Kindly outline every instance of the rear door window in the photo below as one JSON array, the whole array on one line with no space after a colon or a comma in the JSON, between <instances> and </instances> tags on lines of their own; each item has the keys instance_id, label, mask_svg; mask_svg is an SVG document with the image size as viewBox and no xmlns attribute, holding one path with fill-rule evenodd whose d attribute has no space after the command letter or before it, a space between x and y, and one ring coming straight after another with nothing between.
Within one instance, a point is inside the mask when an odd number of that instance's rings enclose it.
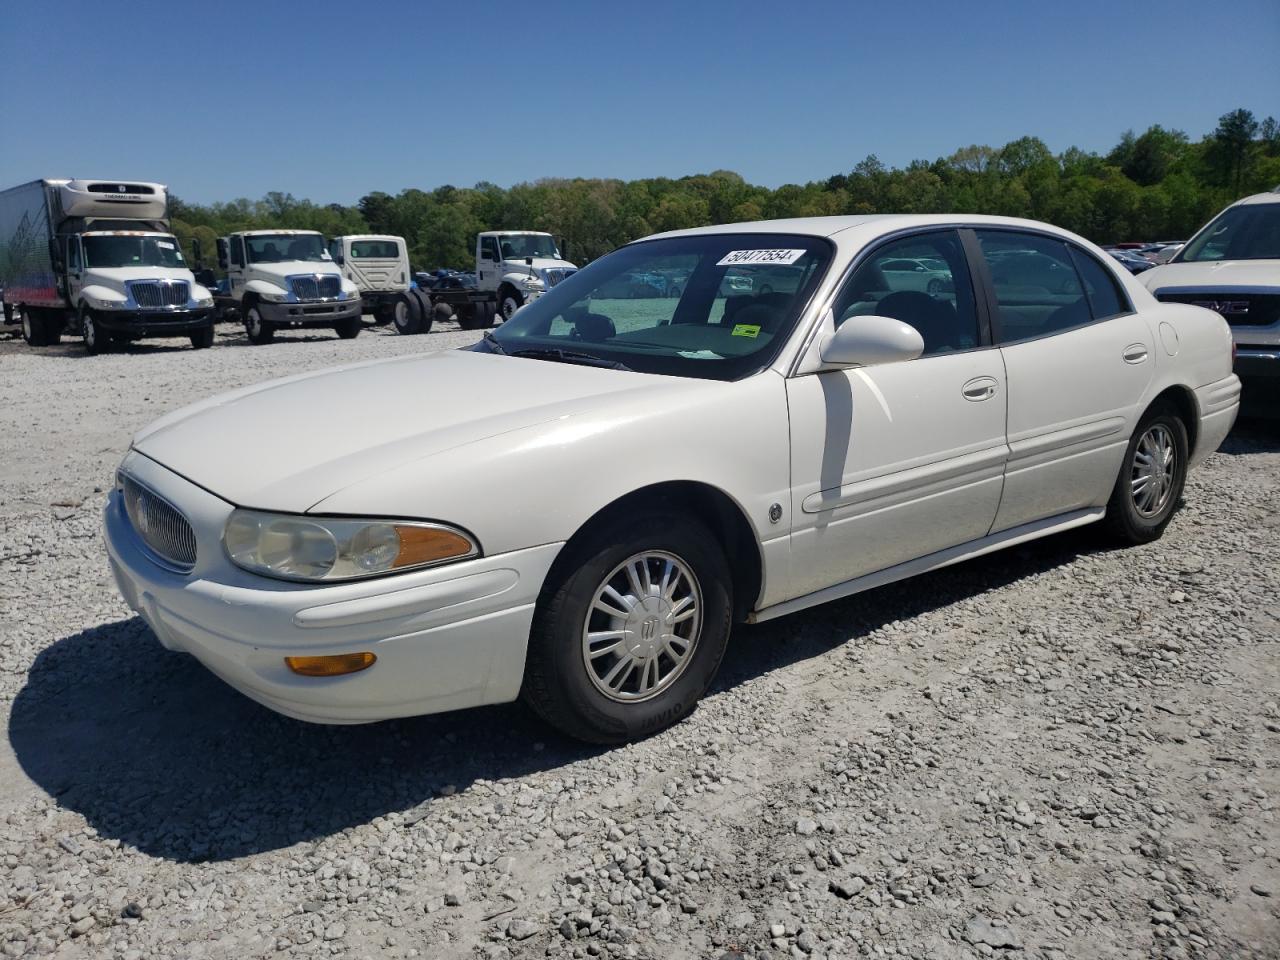
<instances>
[{"instance_id":1,"label":"rear door window","mask_svg":"<svg viewBox=\"0 0 1280 960\"><path fill-rule=\"evenodd\" d=\"M1000 341L1006 343L1044 336L1093 321L1092 312L1066 242L1047 236L1011 231L979 229L975 231L993 284Z\"/></svg>"}]
</instances>

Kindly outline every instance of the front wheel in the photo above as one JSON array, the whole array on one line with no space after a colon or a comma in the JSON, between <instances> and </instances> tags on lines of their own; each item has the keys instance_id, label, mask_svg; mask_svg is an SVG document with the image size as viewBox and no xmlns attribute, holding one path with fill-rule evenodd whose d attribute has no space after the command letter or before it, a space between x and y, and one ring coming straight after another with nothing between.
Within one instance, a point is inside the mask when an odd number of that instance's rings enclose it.
<instances>
[{"instance_id":1,"label":"front wheel","mask_svg":"<svg viewBox=\"0 0 1280 960\"><path fill-rule=\"evenodd\" d=\"M392 305L391 312L392 321L397 333L403 335L412 335L419 332L422 321L421 305L414 289L400 294Z\"/></svg>"},{"instance_id":2,"label":"front wheel","mask_svg":"<svg viewBox=\"0 0 1280 960\"><path fill-rule=\"evenodd\" d=\"M339 338L346 340L355 338L360 332L362 325L362 321L360 317L356 317L337 322L334 327L335 331Z\"/></svg>"},{"instance_id":3,"label":"front wheel","mask_svg":"<svg viewBox=\"0 0 1280 960\"><path fill-rule=\"evenodd\" d=\"M273 341L275 333L275 328L263 318L260 307L255 303L244 308L244 320L247 336L250 342L255 345L264 345Z\"/></svg>"},{"instance_id":4,"label":"front wheel","mask_svg":"<svg viewBox=\"0 0 1280 960\"><path fill-rule=\"evenodd\" d=\"M1159 539L1176 510L1185 484L1189 451L1186 428L1181 419L1169 409L1156 409L1145 414L1127 445L1124 460L1107 508L1106 522L1113 534L1123 541L1133 544L1147 543Z\"/></svg>"},{"instance_id":5,"label":"front wheel","mask_svg":"<svg viewBox=\"0 0 1280 960\"><path fill-rule=\"evenodd\" d=\"M86 353L92 357L110 351L112 344L110 334L103 330L100 322L90 310L82 310L81 317L81 333Z\"/></svg>"},{"instance_id":6,"label":"front wheel","mask_svg":"<svg viewBox=\"0 0 1280 960\"><path fill-rule=\"evenodd\" d=\"M723 657L729 635L732 588L728 562L719 543L707 528L690 517L654 512L613 522L558 562L542 592L531 632L521 696L537 714L571 737L595 743L620 743L654 734L688 715L711 683Z\"/></svg>"},{"instance_id":7,"label":"front wheel","mask_svg":"<svg viewBox=\"0 0 1280 960\"><path fill-rule=\"evenodd\" d=\"M499 303L499 310L503 317L504 321L509 321L514 315L524 304L524 298L516 291L508 288L501 293Z\"/></svg>"},{"instance_id":8,"label":"front wheel","mask_svg":"<svg viewBox=\"0 0 1280 960\"><path fill-rule=\"evenodd\" d=\"M191 344L194 349L204 349L208 348L213 344L214 338L214 327L211 325L189 335Z\"/></svg>"}]
</instances>

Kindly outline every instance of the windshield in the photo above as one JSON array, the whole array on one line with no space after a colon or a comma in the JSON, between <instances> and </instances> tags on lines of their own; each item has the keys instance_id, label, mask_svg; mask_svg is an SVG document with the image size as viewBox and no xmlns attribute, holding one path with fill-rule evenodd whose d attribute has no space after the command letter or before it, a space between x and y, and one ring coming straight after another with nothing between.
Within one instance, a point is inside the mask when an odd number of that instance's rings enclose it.
<instances>
[{"instance_id":1,"label":"windshield","mask_svg":"<svg viewBox=\"0 0 1280 960\"><path fill-rule=\"evenodd\" d=\"M135 236L87 235L82 238L86 266L92 268L151 267L185 267L185 262L174 236Z\"/></svg>"},{"instance_id":2,"label":"windshield","mask_svg":"<svg viewBox=\"0 0 1280 960\"><path fill-rule=\"evenodd\" d=\"M246 235L245 240L249 263L272 263L292 261L330 262L331 258L319 235L307 234Z\"/></svg>"},{"instance_id":3,"label":"windshield","mask_svg":"<svg viewBox=\"0 0 1280 960\"><path fill-rule=\"evenodd\" d=\"M1280 202L1235 206L1224 211L1182 249L1179 255L1173 258L1174 262L1196 262L1257 259L1280 259Z\"/></svg>"},{"instance_id":4,"label":"windshield","mask_svg":"<svg viewBox=\"0 0 1280 960\"><path fill-rule=\"evenodd\" d=\"M833 249L825 239L803 236L762 234L724 235L689 236L643 242L624 247L576 272L516 314L493 333L494 347L484 342L477 349L562 359L566 352L615 363L643 372L727 380L747 375L767 366L786 339L830 261ZM779 264L792 267L797 283L782 285L774 280Z\"/></svg>"},{"instance_id":5,"label":"windshield","mask_svg":"<svg viewBox=\"0 0 1280 960\"><path fill-rule=\"evenodd\" d=\"M362 240L360 241L352 241L350 245L350 256L354 259L398 259L400 255L398 242L391 240Z\"/></svg>"},{"instance_id":6,"label":"windshield","mask_svg":"<svg viewBox=\"0 0 1280 960\"><path fill-rule=\"evenodd\" d=\"M562 259L554 240L550 235L528 234L499 235L500 251L504 260L531 258Z\"/></svg>"}]
</instances>

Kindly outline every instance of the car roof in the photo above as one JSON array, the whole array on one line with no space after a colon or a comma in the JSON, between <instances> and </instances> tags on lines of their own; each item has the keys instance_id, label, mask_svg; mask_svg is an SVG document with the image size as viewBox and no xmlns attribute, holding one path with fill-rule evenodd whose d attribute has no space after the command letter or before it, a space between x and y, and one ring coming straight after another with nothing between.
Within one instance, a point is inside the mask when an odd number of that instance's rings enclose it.
<instances>
[{"instance_id":1,"label":"car roof","mask_svg":"<svg viewBox=\"0 0 1280 960\"><path fill-rule=\"evenodd\" d=\"M848 230L873 225L882 233L917 227L951 225L960 223L978 226L1004 227L1054 231L1069 236L1069 232L1042 222L1016 218L973 214L878 214L870 215L797 218L723 224L660 233L642 239L648 240L674 237L725 234L790 234L830 238Z\"/></svg>"},{"instance_id":2,"label":"car roof","mask_svg":"<svg viewBox=\"0 0 1280 960\"><path fill-rule=\"evenodd\" d=\"M1280 204L1280 187L1275 188L1277 189L1264 193L1260 193L1243 198L1237 201L1232 206L1242 205L1263 204L1271 203L1276 204Z\"/></svg>"}]
</instances>

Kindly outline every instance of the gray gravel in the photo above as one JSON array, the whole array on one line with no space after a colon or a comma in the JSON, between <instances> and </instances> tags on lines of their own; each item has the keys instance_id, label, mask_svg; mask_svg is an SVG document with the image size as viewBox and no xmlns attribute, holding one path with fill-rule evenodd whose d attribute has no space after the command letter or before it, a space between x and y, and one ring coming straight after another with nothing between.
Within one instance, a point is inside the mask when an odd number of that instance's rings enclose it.
<instances>
[{"instance_id":1,"label":"gray gravel","mask_svg":"<svg viewBox=\"0 0 1280 960\"><path fill-rule=\"evenodd\" d=\"M167 410L225 388L339 362L456 346L476 338L450 326L415 339L370 329L353 342L297 334L251 349L228 328L209 352L156 344L89 360L73 345L39 351L0 345L0 715L9 736L0 748L0 956L242 958L273 956L398 957L1075 957L1280 958L1280 773L1280 432L1247 424L1189 482L1186 506L1158 544L1110 551L1087 528L735 634L718 687L689 721L642 744L602 751L563 741L516 705L354 728L320 728L280 718L231 691L185 656L165 652L115 595L100 543L98 510L130 432ZM334 397L332 403L359 403L379 417L377 397ZM314 422L280 429L325 429L320 410Z\"/></svg>"}]
</instances>

